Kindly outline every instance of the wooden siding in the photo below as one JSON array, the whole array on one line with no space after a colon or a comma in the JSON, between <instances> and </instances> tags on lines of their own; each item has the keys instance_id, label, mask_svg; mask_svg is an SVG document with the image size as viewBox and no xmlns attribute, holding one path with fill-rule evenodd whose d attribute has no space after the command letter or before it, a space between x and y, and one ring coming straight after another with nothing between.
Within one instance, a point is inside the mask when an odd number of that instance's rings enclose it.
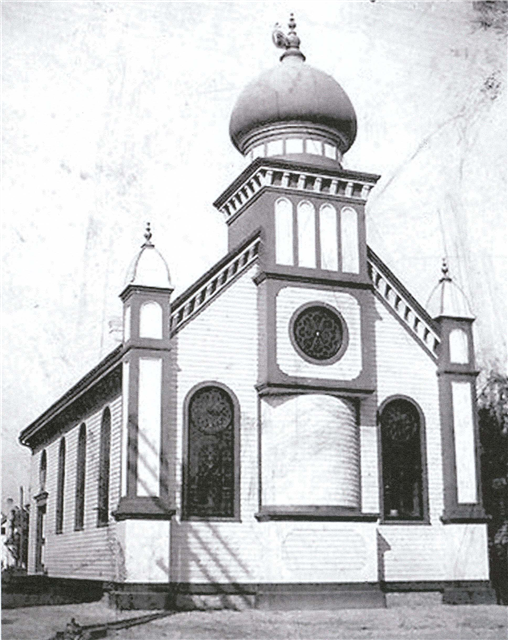
<instances>
[{"instance_id":1,"label":"wooden siding","mask_svg":"<svg viewBox=\"0 0 508 640\"><path fill-rule=\"evenodd\" d=\"M121 395L91 413L82 417L64 434L66 441L66 452L63 533L55 534L56 487L60 438L56 439L46 447L48 462L46 488L48 494L45 524L45 537L44 564L49 576L75 578L111 580L117 578L122 572L122 564L115 532L116 525L111 518L109 526L97 527L99 456L100 432L103 409L110 406L111 414L110 504L110 511L114 509L119 500L120 478L121 397ZM84 530L75 531L76 464L79 429L82 422L86 423L87 441ZM35 496L38 492L38 477L41 450L32 457L32 487L36 487ZM29 571L34 572L35 546L35 526L31 530ZM31 511L35 514L37 510L36 502L32 498Z\"/></svg>"},{"instance_id":2,"label":"wooden siding","mask_svg":"<svg viewBox=\"0 0 508 640\"><path fill-rule=\"evenodd\" d=\"M440 519L443 512L443 476L437 369L431 355L421 347L381 301L376 300L375 342L377 379L376 406L365 404L365 424L374 424L376 407L389 397L396 395L408 396L419 405L424 415L426 451L426 479L428 490L430 524L380 525L378 544L383 557L384 580L398 581L423 580L488 579L487 556L487 546L484 537L487 525L443 525ZM474 555L476 559L463 563L466 548L468 554ZM474 534L469 533L471 527L476 527Z\"/></svg>"}]
</instances>

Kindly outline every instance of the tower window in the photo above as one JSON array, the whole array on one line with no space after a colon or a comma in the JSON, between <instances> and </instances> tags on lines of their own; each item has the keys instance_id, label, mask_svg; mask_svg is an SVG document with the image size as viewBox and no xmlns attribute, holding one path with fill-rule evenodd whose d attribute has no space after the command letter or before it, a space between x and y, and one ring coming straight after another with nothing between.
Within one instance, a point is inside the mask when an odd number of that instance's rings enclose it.
<instances>
[{"instance_id":1,"label":"tower window","mask_svg":"<svg viewBox=\"0 0 508 640\"><path fill-rule=\"evenodd\" d=\"M43 492L45 490L47 475L47 457L46 450L43 450L40 461L39 472L39 484L40 492Z\"/></svg>"},{"instance_id":2,"label":"tower window","mask_svg":"<svg viewBox=\"0 0 508 640\"><path fill-rule=\"evenodd\" d=\"M81 530L84 526L85 489L86 469L86 427L84 423L80 427L78 441L77 453L76 474L75 512L75 530Z\"/></svg>"},{"instance_id":3,"label":"tower window","mask_svg":"<svg viewBox=\"0 0 508 640\"><path fill-rule=\"evenodd\" d=\"M238 426L239 416L238 405L231 392L221 385L214 383L201 386L193 392L186 406L186 421L183 510L185 518L234 518L238 516L239 498L239 439Z\"/></svg>"},{"instance_id":4,"label":"tower window","mask_svg":"<svg viewBox=\"0 0 508 640\"><path fill-rule=\"evenodd\" d=\"M449 342L450 360L452 363L463 364L467 364L469 360L468 349L468 337L466 333L463 329L453 329L449 335Z\"/></svg>"},{"instance_id":5,"label":"tower window","mask_svg":"<svg viewBox=\"0 0 508 640\"><path fill-rule=\"evenodd\" d=\"M65 449L65 438L61 438L59 449L58 465L57 488L56 511L56 517L55 532L58 534L63 533L64 498L65 478L65 458L66 454Z\"/></svg>"},{"instance_id":6,"label":"tower window","mask_svg":"<svg viewBox=\"0 0 508 640\"><path fill-rule=\"evenodd\" d=\"M101 426L100 439L99 470L98 499L98 511L97 526L102 526L107 525L109 518L109 493L110 459L111 423L111 416L110 409L106 408L103 413Z\"/></svg>"},{"instance_id":7,"label":"tower window","mask_svg":"<svg viewBox=\"0 0 508 640\"><path fill-rule=\"evenodd\" d=\"M162 327L163 321L162 307L156 302L150 301L142 304L140 310L140 337L147 338L162 339L163 335Z\"/></svg>"},{"instance_id":8,"label":"tower window","mask_svg":"<svg viewBox=\"0 0 508 640\"><path fill-rule=\"evenodd\" d=\"M415 404L406 399L398 398L386 403L380 414L382 461L383 499L383 508L384 518L388 520L423 520L425 516L425 508L423 474L422 439L422 422L421 415Z\"/></svg>"}]
</instances>

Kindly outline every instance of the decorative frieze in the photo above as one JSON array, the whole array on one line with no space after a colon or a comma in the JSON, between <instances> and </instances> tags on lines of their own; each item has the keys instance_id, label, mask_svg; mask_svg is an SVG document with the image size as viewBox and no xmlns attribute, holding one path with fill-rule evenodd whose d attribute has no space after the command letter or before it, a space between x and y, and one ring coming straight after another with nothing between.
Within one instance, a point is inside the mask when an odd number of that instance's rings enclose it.
<instances>
[{"instance_id":1,"label":"decorative frieze","mask_svg":"<svg viewBox=\"0 0 508 640\"><path fill-rule=\"evenodd\" d=\"M310 171L280 170L269 169L261 166L256 172L239 185L233 193L223 202L219 208L227 221L241 210L255 195L262 188L267 186L293 190L349 197L363 203L367 200L370 190L374 186L371 182L360 180L351 180L349 174L342 179L328 176Z\"/></svg>"},{"instance_id":2,"label":"decorative frieze","mask_svg":"<svg viewBox=\"0 0 508 640\"><path fill-rule=\"evenodd\" d=\"M417 339L421 343L437 358L440 337L434 329L423 311L418 308L419 306L404 291L402 286L396 281L394 277L390 277L388 270L381 270L372 259L372 252L369 250L370 255L368 259L368 271L375 289L378 293L404 323Z\"/></svg>"},{"instance_id":3,"label":"decorative frieze","mask_svg":"<svg viewBox=\"0 0 508 640\"><path fill-rule=\"evenodd\" d=\"M257 237L242 251L238 254L233 256L230 261L226 264L217 272L212 273L209 279L190 296L184 299L180 304L176 303L172 310L170 324L171 331L175 332L192 317L200 311L202 307L219 294L219 292L235 278L251 266L259 254L260 238Z\"/></svg>"}]
</instances>

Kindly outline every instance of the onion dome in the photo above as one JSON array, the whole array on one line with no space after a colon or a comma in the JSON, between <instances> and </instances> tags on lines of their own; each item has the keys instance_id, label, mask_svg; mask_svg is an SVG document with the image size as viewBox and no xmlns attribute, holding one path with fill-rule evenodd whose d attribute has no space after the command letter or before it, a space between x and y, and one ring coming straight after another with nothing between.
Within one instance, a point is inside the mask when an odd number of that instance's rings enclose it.
<instances>
[{"instance_id":1,"label":"onion dome","mask_svg":"<svg viewBox=\"0 0 508 640\"><path fill-rule=\"evenodd\" d=\"M462 290L450 277L446 259L443 259L442 270L442 276L430 296L426 306L431 316L435 319L445 316L451 318L474 319L466 296Z\"/></svg>"},{"instance_id":2,"label":"onion dome","mask_svg":"<svg viewBox=\"0 0 508 640\"><path fill-rule=\"evenodd\" d=\"M168 265L163 257L151 241L152 236L150 223L147 223L146 231L144 235L145 241L141 246L140 250L133 260L129 268L124 286L145 286L169 289L172 289Z\"/></svg>"},{"instance_id":3,"label":"onion dome","mask_svg":"<svg viewBox=\"0 0 508 640\"><path fill-rule=\"evenodd\" d=\"M296 24L291 13L288 35L285 35L277 24L273 34L274 45L285 50L277 66L264 72L244 89L237 100L230 119L230 137L235 147L244 155L249 155L251 159L261 156L273 156L335 166L342 161L342 155L354 144L357 128L356 115L352 104L342 87L329 75L305 63L305 57L300 50L300 40L296 33Z\"/></svg>"}]
</instances>

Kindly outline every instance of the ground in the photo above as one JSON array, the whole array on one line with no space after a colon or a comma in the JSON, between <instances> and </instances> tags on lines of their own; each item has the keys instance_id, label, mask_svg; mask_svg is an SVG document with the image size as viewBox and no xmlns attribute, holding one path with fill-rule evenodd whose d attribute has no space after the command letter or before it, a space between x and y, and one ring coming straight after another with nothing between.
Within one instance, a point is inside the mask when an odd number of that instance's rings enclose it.
<instances>
[{"instance_id":1,"label":"ground","mask_svg":"<svg viewBox=\"0 0 508 640\"><path fill-rule=\"evenodd\" d=\"M292 611L282 612L253 610L240 612L230 611L201 611L174 613L145 624L110 633L107 637L136 640L233 640L237 639L266 640L292 639L301 640L337 639L346 640L366 639L383 640L505 640L508 636L508 609L499 605L459 606L441 605L437 597L399 597L395 594L388 596L388 609L357 609L333 611ZM62 631L73 616L80 625L87 625L137 617L151 612L117 612L107 607L105 602L87 604L37 607L6 610L2 611L2 639L7 640L48 640L58 631Z\"/></svg>"}]
</instances>

